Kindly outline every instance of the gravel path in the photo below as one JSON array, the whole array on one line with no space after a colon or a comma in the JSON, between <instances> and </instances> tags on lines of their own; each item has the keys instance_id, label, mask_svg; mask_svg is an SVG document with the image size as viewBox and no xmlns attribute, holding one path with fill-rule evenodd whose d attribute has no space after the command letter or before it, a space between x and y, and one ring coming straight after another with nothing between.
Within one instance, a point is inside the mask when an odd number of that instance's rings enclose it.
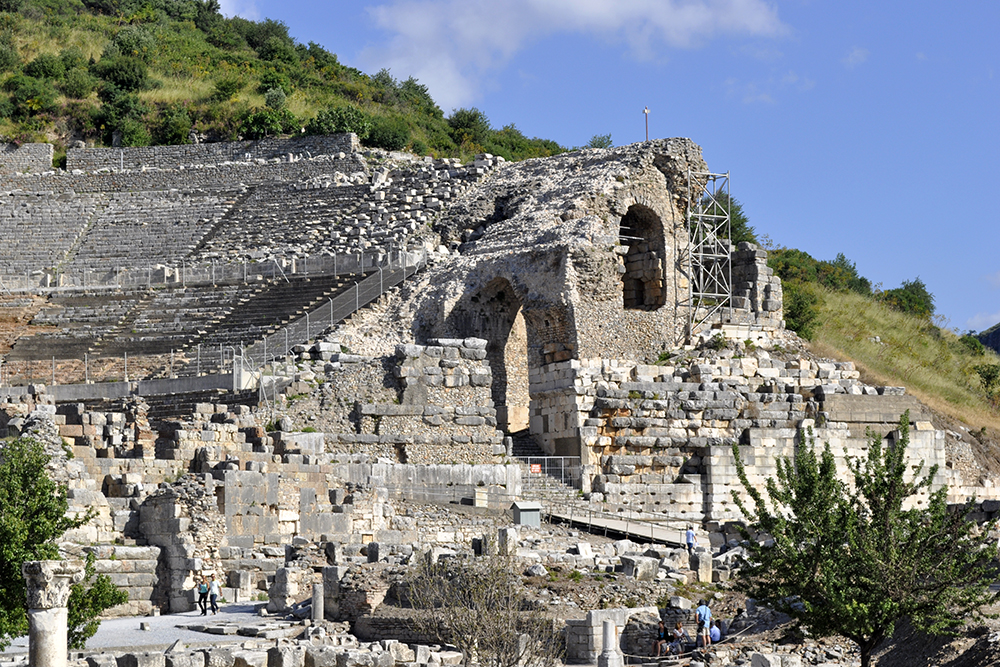
<instances>
[{"instance_id":1,"label":"gravel path","mask_svg":"<svg viewBox=\"0 0 1000 667\"><path fill-rule=\"evenodd\" d=\"M179 639L186 644L203 646L241 642L247 638L234 635L223 636L191 631L180 627L201 622L208 624L248 624L261 620L255 610L264 603L249 604L231 604L222 606L218 615L203 616L197 611L159 616L118 618L103 621L96 635L87 641L86 650L125 649L129 650L150 649L164 649ZM16 639L3 653L7 654L27 653L27 636ZM151 630L140 630L140 623L149 623Z\"/></svg>"}]
</instances>

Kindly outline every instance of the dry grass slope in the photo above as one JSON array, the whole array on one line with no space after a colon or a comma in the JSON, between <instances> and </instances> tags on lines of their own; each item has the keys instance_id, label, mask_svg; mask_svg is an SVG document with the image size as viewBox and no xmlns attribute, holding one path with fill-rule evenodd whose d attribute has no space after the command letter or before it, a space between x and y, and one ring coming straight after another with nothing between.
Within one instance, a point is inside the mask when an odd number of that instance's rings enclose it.
<instances>
[{"instance_id":1,"label":"dry grass slope","mask_svg":"<svg viewBox=\"0 0 1000 667\"><path fill-rule=\"evenodd\" d=\"M985 356L977 356L968 352L955 333L938 327L929 321L893 310L878 302L852 293L825 291L821 315L821 324L811 346L814 352L826 356L853 360L866 379L875 384L901 386L935 411L963 422L971 429L987 428L995 436L1000 429L1000 413L988 399L973 368L977 364L1000 363L1000 357L988 350Z\"/></svg>"}]
</instances>

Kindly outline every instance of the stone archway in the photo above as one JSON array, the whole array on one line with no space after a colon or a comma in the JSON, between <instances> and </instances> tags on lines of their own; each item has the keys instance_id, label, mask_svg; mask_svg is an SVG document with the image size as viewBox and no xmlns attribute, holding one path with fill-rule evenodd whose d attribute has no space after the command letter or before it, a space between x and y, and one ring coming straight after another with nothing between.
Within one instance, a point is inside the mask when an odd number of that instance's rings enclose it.
<instances>
[{"instance_id":1,"label":"stone archway","mask_svg":"<svg viewBox=\"0 0 1000 667\"><path fill-rule=\"evenodd\" d=\"M528 378L528 334L522 306L511 285L506 279L498 278L488 283L485 288L471 297L470 304L473 315L470 334L487 339L487 356L492 372L492 397L497 413L498 428L510 433L528 429L530 409Z\"/></svg>"},{"instance_id":2,"label":"stone archway","mask_svg":"<svg viewBox=\"0 0 1000 667\"><path fill-rule=\"evenodd\" d=\"M639 204L630 207L620 223L619 239L620 247L625 251L618 256L625 266L622 274L623 304L624 309L643 310L656 310L665 304L664 270L665 264L665 242L662 222L659 216L649 207Z\"/></svg>"}]
</instances>

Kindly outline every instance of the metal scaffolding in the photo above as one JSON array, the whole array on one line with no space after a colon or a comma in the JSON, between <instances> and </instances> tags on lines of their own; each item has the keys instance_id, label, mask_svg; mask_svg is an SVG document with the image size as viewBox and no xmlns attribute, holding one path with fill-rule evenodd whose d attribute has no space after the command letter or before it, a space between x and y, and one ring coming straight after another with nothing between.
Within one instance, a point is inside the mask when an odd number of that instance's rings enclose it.
<instances>
[{"instance_id":1,"label":"metal scaffolding","mask_svg":"<svg viewBox=\"0 0 1000 667\"><path fill-rule=\"evenodd\" d=\"M730 200L729 196L730 172L718 173L688 172L687 218L689 237L683 263L688 271L689 281L689 315L688 336L693 337L704 323L724 309L731 310L732 300Z\"/></svg>"}]
</instances>

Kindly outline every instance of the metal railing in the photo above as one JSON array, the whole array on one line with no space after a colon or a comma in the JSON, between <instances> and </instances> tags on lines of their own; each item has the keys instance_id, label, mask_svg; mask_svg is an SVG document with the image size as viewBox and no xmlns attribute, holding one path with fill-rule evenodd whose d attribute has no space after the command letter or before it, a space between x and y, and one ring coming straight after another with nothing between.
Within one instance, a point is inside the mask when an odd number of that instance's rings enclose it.
<instances>
[{"instance_id":1,"label":"metal railing","mask_svg":"<svg viewBox=\"0 0 1000 667\"><path fill-rule=\"evenodd\" d=\"M524 463L527 468L527 473L524 478L523 485L525 489L532 489L555 488L561 486L570 487L578 489L581 485L581 462L580 457L524 457L517 459Z\"/></svg>"},{"instance_id":2,"label":"metal railing","mask_svg":"<svg viewBox=\"0 0 1000 667\"><path fill-rule=\"evenodd\" d=\"M170 286L241 284L271 279L285 279L289 276L335 276L368 273L387 263L397 263L408 251L381 249L375 251L352 253L310 255L305 257L279 258L231 263L214 261L189 264L183 260L177 265L168 266L163 264L134 267L70 268L63 270L36 271L26 275L16 275L7 273L2 276L3 291L9 294L16 292L41 292L86 289L137 289Z\"/></svg>"},{"instance_id":3,"label":"metal railing","mask_svg":"<svg viewBox=\"0 0 1000 667\"><path fill-rule=\"evenodd\" d=\"M386 266L377 266L369 276L305 315L243 350L243 354L247 365L261 367L277 358L288 356L294 346L308 342L345 319L362 307L376 300L387 290L400 284L426 264L426 252L414 253L398 253L394 261L390 256Z\"/></svg>"}]
</instances>

